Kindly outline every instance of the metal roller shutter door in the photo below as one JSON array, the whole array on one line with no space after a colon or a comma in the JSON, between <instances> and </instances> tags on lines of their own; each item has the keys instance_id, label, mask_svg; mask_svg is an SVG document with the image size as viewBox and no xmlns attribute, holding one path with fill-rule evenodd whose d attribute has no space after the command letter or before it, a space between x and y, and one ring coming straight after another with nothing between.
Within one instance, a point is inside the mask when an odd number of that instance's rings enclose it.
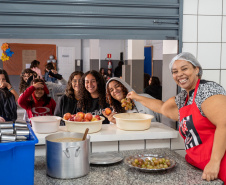
<instances>
[{"instance_id":1,"label":"metal roller shutter door","mask_svg":"<svg viewBox=\"0 0 226 185\"><path fill-rule=\"evenodd\" d=\"M30 38L35 39L72 39L133 39L156 40L179 40L179 49L182 41L182 30L183 0L112 0L39 0L34 1L26 0L0 0L0 38L19 38L26 39Z\"/></svg>"}]
</instances>

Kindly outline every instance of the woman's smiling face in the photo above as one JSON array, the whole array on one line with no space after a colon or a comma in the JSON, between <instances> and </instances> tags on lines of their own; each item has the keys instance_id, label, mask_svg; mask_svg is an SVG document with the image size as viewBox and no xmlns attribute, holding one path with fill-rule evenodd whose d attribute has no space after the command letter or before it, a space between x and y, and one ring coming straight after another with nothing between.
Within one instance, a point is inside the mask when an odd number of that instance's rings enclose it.
<instances>
[{"instance_id":1,"label":"woman's smiling face","mask_svg":"<svg viewBox=\"0 0 226 185\"><path fill-rule=\"evenodd\" d=\"M109 91L112 97L117 100L121 102L121 101L124 97L123 93L122 88L119 82L112 80L114 81L109 82L108 89L109 87Z\"/></svg>"},{"instance_id":2,"label":"woman's smiling face","mask_svg":"<svg viewBox=\"0 0 226 185\"><path fill-rule=\"evenodd\" d=\"M79 81L81 80L81 76L79 75L75 75L73 79L72 80L72 87L74 90L74 91L78 92L79 90Z\"/></svg>"},{"instance_id":3,"label":"woman's smiling face","mask_svg":"<svg viewBox=\"0 0 226 185\"><path fill-rule=\"evenodd\" d=\"M194 67L190 62L183 60L176 60L173 65L172 68L172 72L173 78L177 84L178 85L182 88L186 90L188 92L194 89L195 89L196 84L198 80L198 75L199 69L198 67Z\"/></svg>"},{"instance_id":4,"label":"woman's smiling face","mask_svg":"<svg viewBox=\"0 0 226 185\"><path fill-rule=\"evenodd\" d=\"M97 88L98 90L96 79L92 74L88 74L85 78L85 87L88 92L92 95L93 93L93 95L98 93Z\"/></svg>"},{"instance_id":5,"label":"woman's smiling face","mask_svg":"<svg viewBox=\"0 0 226 185\"><path fill-rule=\"evenodd\" d=\"M39 87L41 88L36 88L34 92L36 98L39 99L43 97L45 90L44 92L44 88L43 88Z\"/></svg>"}]
</instances>

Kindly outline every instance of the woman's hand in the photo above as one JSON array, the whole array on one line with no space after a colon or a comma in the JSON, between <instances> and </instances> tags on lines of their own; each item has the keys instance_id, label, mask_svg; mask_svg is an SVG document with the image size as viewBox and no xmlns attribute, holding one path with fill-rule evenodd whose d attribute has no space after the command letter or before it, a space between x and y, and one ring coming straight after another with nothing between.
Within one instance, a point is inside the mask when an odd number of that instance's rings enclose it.
<instances>
[{"instance_id":1,"label":"woman's hand","mask_svg":"<svg viewBox=\"0 0 226 185\"><path fill-rule=\"evenodd\" d=\"M133 99L136 101L137 101L139 96L135 91L132 91L128 93L126 97L126 98Z\"/></svg>"},{"instance_id":2,"label":"woman's hand","mask_svg":"<svg viewBox=\"0 0 226 185\"><path fill-rule=\"evenodd\" d=\"M205 180L210 181L216 179L217 179L220 167L220 163L218 163L214 161L212 161L210 160L205 167L202 175L202 179Z\"/></svg>"},{"instance_id":3,"label":"woman's hand","mask_svg":"<svg viewBox=\"0 0 226 185\"><path fill-rule=\"evenodd\" d=\"M104 110L102 110L102 114L111 122L115 124L116 124L116 121L114 117L112 116L117 113L112 112L111 114L107 115Z\"/></svg>"},{"instance_id":4,"label":"woman's hand","mask_svg":"<svg viewBox=\"0 0 226 185\"><path fill-rule=\"evenodd\" d=\"M5 122L5 119L2 117L0 117L0 122Z\"/></svg>"},{"instance_id":5,"label":"woman's hand","mask_svg":"<svg viewBox=\"0 0 226 185\"><path fill-rule=\"evenodd\" d=\"M0 88L7 88L14 96L16 101L17 101L19 97L16 91L14 91L16 90L12 88L14 87L10 86L12 85L6 82L2 82L0 85Z\"/></svg>"},{"instance_id":6,"label":"woman's hand","mask_svg":"<svg viewBox=\"0 0 226 185\"><path fill-rule=\"evenodd\" d=\"M59 74L58 73L56 70L52 69L51 72L55 74Z\"/></svg>"},{"instance_id":7,"label":"woman's hand","mask_svg":"<svg viewBox=\"0 0 226 185\"><path fill-rule=\"evenodd\" d=\"M34 89L40 88L44 88L44 86L42 82L38 82L32 85L36 88Z\"/></svg>"},{"instance_id":8,"label":"woman's hand","mask_svg":"<svg viewBox=\"0 0 226 185\"><path fill-rule=\"evenodd\" d=\"M6 87L8 89L12 88L12 87L9 83L5 82L3 82L0 84L0 88L5 88Z\"/></svg>"}]
</instances>

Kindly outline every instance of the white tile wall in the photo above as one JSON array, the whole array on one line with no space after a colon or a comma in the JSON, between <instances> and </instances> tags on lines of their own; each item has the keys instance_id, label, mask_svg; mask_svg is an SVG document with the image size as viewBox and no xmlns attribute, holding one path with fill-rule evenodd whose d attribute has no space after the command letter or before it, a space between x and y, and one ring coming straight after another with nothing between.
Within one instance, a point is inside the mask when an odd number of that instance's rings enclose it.
<instances>
[{"instance_id":1,"label":"white tile wall","mask_svg":"<svg viewBox=\"0 0 226 185\"><path fill-rule=\"evenodd\" d=\"M198 16L198 42L221 42L221 26L222 16ZM184 24L186 24L185 22Z\"/></svg>"},{"instance_id":2,"label":"white tile wall","mask_svg":"<svg viewBox=\"0 0 226 185\"><path fill-rule=\"evenodd\" d=\"M211 80L221 84L226 89L226 0L184 0L184 16L183 23L185 28L190 24L191 26L191 22L186 22L192 20L186 17L189 15L198 15L197 24L197 38L196 42L195 39L187 43L187 38L192 37L196 34L183 29L183 51L188 51L195 55L201 64L204 70L203 79ZM194 26L191 30L194 30L196 26Z\"/></svg>"},{"instance_id":3,"label":"white tile wall","mask_svg":"<svg viewBox=\"0 0 226 185\"><path fill-rule=\"evenodd\" d=\"M164 139L160 140L146 140L146 149L155 148L170 148L170 139Z\"/></svg>"},{"instance_id":4,"label":"white tile wall","mask_svg":"<svg viewBox=\"0 0 226 185\"><path fill-rule=\"evenodd\" d=\"M222 42L226 42L226 16L223 16L223 20L222 23L223 21L222 26Z\"/></svg>"},{"instance_id":5,"label":"white tile wall","mask_svg":"<svg viewBox=\"0 0 226 185\"><path fill-rule=\"evenodd\" d=\"M222 52L221 57L221 69L226 69L226 43L222 43L222 50L221 54Z\"/></svg>"},{"instance_id":6,"label":"white tile wall","mask_svg":"<svg viewBox=\"0 0 226 185\"><path fill-rule=\"evenodd\" d=\"M128 150L144 149L145 147L144 140L138 140L134 141L120 141L119 144L119 151Z\"/></svg>"},{"instance_id":7,"label":"white tile wall","mask_svg":"<svg viewBox=\"0 0 226 185\"><path fill-rule=\"evenodd\" d=\"M188 52L192 53L196 58L197 56L197 43L183 43L183 46L182 51L184 52Z\"/></svg>"},{"instance_id":8,"label":"white tile wall","mask_svg":"<svg viewBox=\"0 0 226 185\"><path fill-rule=\"evenodd\" d=\"M183 18L183 42L196 42L197 40L197 16L195 15L184 15Z\"/></svg>"},{"instance_id":9,"label":"white tile wall","mask_svg":"<svg viewBox=\"0 0 226 185\"><path fill-rule=\"evenodd\" d=\"M221 83L220 83L224 88L225 90L226 88L226 70L221 70Z\"/></svg>"},{"instance_id":10,"label":"white tile wall","mask_svg":"<svg viewBox=\"0 0 226 185\"><path fill-rule=\"evenodd\" d=\"M222 15L222 0L199 0L198 13L200 15Z\"/></svg>"},{"instance_id":11,"label":"white tile wall","mask_svg":"<svg viewBox=\"0 0 226 185\"><path fill-rule=\"evenodd\" d=\"M213 81L217 83L220 83L220 70L203 70L202 80L203 79L210 81Z\"/></svg>"},{"instance_id":12,"label":"white tile wall","mask_svg":"<svg viewBox=\"0 0 226 185\"><path fill-rule=\"evenodd\" d=\"M101 152L107 152L114 151L118 151L118 141L111 141L107 142L92 142L92 153Z\"/></svg>"},{"instance_id":13,"label":"white tile wall","mask_svg":"<svg viewBox=\"0 0 226 185\"><path fill-rule=\"evenodd\" d=\"M221 43L198 43L198 50L197 57L198 55L198 60L202 66L203 69L220 69L220 61L221 47Z\"/></svg>"},{"instance_id":14,"label":"white tile wall","mask_svg":"<svg viewBox=\"0 0 226 185\"><path fill-rule=\"evenodd\" d=\"M226 0L223 0L223 15L226 15Z\"/></svg>"},{"instance_id":15,"label":"white tile wall","mask_svg":"<svg viewBox=\"0 0 226 185\"><path fill-rule=\"evenodd\" d=\"M183 14L197 14L198 0L184 0L183 10Z\"/></svg>"}]
</instances>

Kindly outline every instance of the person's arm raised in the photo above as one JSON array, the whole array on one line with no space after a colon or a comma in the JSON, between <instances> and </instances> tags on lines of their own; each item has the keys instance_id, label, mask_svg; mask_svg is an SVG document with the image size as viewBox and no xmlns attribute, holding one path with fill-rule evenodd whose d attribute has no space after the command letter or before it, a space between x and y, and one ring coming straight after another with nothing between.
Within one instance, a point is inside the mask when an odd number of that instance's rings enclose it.
<instances>
[{"instance_id":1,"label":"person's arm raised","mask_svg":"<svg viewBox=\"0 0 226 185\"><path fill-rule=\"evenodd\" d=\"M170 99L165 102L161 101L161 100L149 98L142 96L138 95L136 92L132 91L127 94L127 98L134 99L134 100L139 102L145 106L146 107L150 109L155 112L160 113L167 117L176 121L178 121L178 110L177 106L175 102L175 97L170 98Z\"/></svg>"},{"instance_id":2,"label":"person's arm raised","mask_svg":"<svg viewBox=\"0 0 226 185\"><path fill-rule=\"evenodd\" d=\"M202 110L207 118L216 126L216 130L215 131L213 144L211 156L209 163L205 166L202 176L202 178L207 180L208 181L216 179L218 175L220 167L220 164L222 159L225 154L226 150L226 116L225 112L226 108L226 96L222 95L215 95L210 97L203 102L201 106Z\"/></svg>"}]
</instances>

